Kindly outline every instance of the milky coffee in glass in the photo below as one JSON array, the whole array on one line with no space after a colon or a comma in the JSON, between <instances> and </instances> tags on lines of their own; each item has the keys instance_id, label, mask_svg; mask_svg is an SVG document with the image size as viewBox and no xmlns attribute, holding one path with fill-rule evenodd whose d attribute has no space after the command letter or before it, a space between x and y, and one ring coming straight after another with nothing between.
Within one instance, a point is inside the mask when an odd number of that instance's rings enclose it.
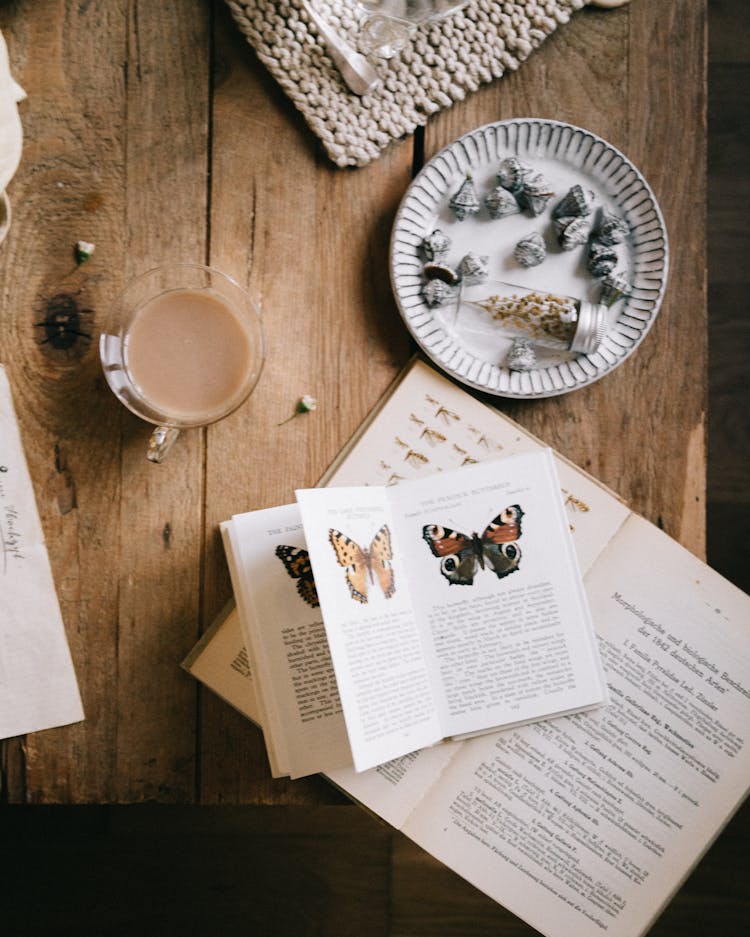
<instances>
[{"instance_id":1,"label":"milky coffee in glass","mask_svg":"<svg viewBox=\"0 0 750 937\"><path fill-rule=\"evenodd\" d=\"M257 382L263 362L263 341L259 316L248 296L234 281L217 271L196 264L157 268L130 284L114 309L112 319L100 338L100 352L105 375L114 393L133 412L158 426L152 437L148 458L160 462L181 428L205 425L227 416L244 401Z\"/></svg>"}]
</instances>

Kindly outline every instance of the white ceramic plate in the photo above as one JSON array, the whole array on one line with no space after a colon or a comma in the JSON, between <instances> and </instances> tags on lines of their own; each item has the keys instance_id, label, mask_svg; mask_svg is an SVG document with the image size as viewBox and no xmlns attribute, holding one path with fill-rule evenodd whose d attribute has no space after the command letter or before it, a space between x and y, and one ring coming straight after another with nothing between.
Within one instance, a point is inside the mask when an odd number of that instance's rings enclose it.
<instances>
[{"instance_id":1,"label":"white ceramic plate","mask_svg":"<svg viewBox=\"0 0 750 937\"><path fill-rule=\"evenodd\" d=\"M406 192L395 219L391 242L391 278L400 313L417 343L441 369L467 385L498 396L529 398L554 396L588 385L611 371L636 349L653 323L663 298L668 268L668 241L662 215L653 193L637 168L619 151L591 132L558 121L518 119L485 125L455 140L427 163ZM589 355L540 351L536 369L524 372L511 372L503 363L512 342L476 316L456 316L453 305L430 308L422 301L423 271L422 239L437 227L453 240L446 261L454 267L468 251L489 257L489 280L500 280L598 302L602 285L587 272L585 245L566 252L558 246L552 228L552 209L576 182L595 192L596 206L603 205L626 219L630 236L618 246L618 268L632 285L631 295L618 300L609 309L607 334L596 352ZM484 196L497 184L495 175L502 158L513 154L545 176L556 193L540 216L533 217L527 211L492 221L483 203ZM450 210L449 201L470 171L482 206L480 213L459 222ZM548 257L537 267L524 268L513 259L516 242L534 232L544 235Z\"/></svg>"}]
</instances>

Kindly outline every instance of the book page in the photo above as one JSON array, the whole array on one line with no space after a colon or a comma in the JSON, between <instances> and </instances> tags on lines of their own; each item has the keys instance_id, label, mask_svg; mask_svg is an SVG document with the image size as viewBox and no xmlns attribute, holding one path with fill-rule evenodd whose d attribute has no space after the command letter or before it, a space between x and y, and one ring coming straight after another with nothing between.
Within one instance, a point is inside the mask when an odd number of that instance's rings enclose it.
<instances>
[{"instance_id":1,"label":"book page","mask_svg":"<svg viewBox=\"0 0 750 937\"><path fill-rule=\"evenodd\" d=\"M394 486L405 480L421 478L436 472L461 468L491 459L545 448L543 443L496 409L476 399L416 357L392 389L321 479L325 486L378 485ZM581 570L586 571L630 513L626 505L602 484L556 453L555 458L565 508Z\"/></svg>"},{"instance_id":2,"label":"book page","mask_svg":"<svg viewBox=\"0 0 750 937\"><path fill-rule=\"evenodd\" d=\"M462 743L449 741L432 747L425 748L391 760L366 771L358 772L352 768L345 768L325 773L328 780L350 797L399 829L439 778L452 758L460 751Z\"/></svg>"},{"instance_id":3,"label":"book page","mask_svg":"<svg viewBox=\"0 0 750 937\"><path fill-rule=\"evenodd\" d=\"M0 365L0 739L73 723L83 719L84 715L31 481L26 462L5 369Z\"/></svg>"},{"instance_id":4,"label":"book page","mask_svg":"<svg viewBox=\"0 0 750 937\"><path fill-rule=\"evenodd\" d=\"M182 668L215 692L224 700L257 725L261 726L261 717L256 695L252 669L241 628L236 604L232 601L227 603L222 611L214 620L211 626L181 663Z\"/></svg>"},{"instance_id":5,"label":"book page","mask_svg":"<svg viewBox=\"0 0 750 937\"><path fill-rule=\"evenodd\" d=\"M380 487L302 490L297 493L321 608L344 711L355 768L360 771L434 743L442 738L429 675L414 614L404 562L404 551L393 528L386 490Z\"/></svg>"},{"instance_id":6,"label":"book page","mask_svg":"<svg viewBox=\"0 0 750 937\"><path fill-rule=\"evenodd\" d=\"M399 484L388 490L430 670L434 680L443 736L458 736L599 705L606 700L606 690L586 599L567 524L551 452L543 449Z\"/></svg>"},{"instance_id":7,"label":"book page","mask_svg":"<svg viewBox=\"0 0 750 937\"><path fill-rule=\"evenodd\" d=\"M624 504L584 472L556 455L565 508L582 571L593 569L586 580L611 690L611 702L606 708L465 741L440 745L361 773L346 768L329 773L331 780L361 803L400 827L447 865L550 937L635 937L641 935L731 815L745 791L750 769L746 742L747 632L750 600L652 526L630 514ZM324 477L326 485L390 484L509 453L539 449L540 441L417 359ZM239 621L234 611L218 632L228 633L224 674L237 655ZM203 679L241 709L230 680L217 679L218 667ZM434 760L455 746L446 768Z\"/></svg>"},{"instance_id":8,"label":"book page","mask_svg":"<svg viewBox=\"0 0 750 937\"><path fill-rule=\"evenodd\" d=\"M749 599L656 528L633 515L585 579L613 700L606 708L468 741L403 828L406 833L464 877L549 937L635 937L642 935L747 793L750 770L750 654L748 647Z\"/></svg>"},{"instance_id":9,"label":"book page","mask_svg":"<svg viewBox=\"0 0 750 937\"><path fill-rule=\"evenodd\" d=\"M274 773L285 773L294 778L351 763L351 754L339 694L310 565L298 505L294 504L234 516L227 528L231 542L230 568L246 641L256 672L256 691Z\"/></svg>"}]
</instances>

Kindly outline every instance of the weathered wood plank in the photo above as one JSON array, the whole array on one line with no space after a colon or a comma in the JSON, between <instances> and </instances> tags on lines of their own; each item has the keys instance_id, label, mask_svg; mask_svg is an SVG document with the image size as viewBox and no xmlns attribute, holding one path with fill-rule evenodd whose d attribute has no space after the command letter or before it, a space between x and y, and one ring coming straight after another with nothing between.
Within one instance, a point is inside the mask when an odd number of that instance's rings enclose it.
<instances>
[{"instance_id":1,"label":"weathered wood plank","mask_svg":"<svg viewBox=\"0 0 750 937\"><path fill-rule=\"evenodd\" d=\"M634 507L699 556L705 556L705 443L707 342L705 242L706 0L683 0L658 11L653 5L633 4L628 8L631 27L628 86L628 153L646 176L660 201L671 242L669 283L663 307L642 355L635 356L637 393L628 407L629 427L638 422L644 426L640 433L623 432L620 438L639 439L637 448L631 441L624 464L645 458L645 465L636 472L624 494L632 499ZM613 413L616 400L606 401ZM688 18L693 28L683 28Z\"/></svg>"},{"instance_id":2,"label":"weathered wood plank","mask_svg":"<svg viewBox=\"0 0 750 937\"><path fill-rule=\"evenodd\" d=\"M79 313L81 331L92 337L111 291L119 286L125 246L122 219L124 113L121 53L125 43L125 18L92 9L82 15L75 4L19 3L0 12L16 76L29 95L21 107L25 137L22 163L9 191L15 208L13 228L1 254L3 293L0 356L8 369L22 436L88 721L79 725L29 736L24 745L23 779L8 794L8 800L60 801L111 798L118 711L111 693L117 668L115 636L119 557L117 504L120 496L120 412L103 383L94 339L79 337L69 348L55 349L37 324L56 311ZM101 253L88 265L76 270L72 248L78 237L98 243Z\"/></svg>"},{"instance_id":3,"label":"weathered wood plank","mask_svg":"<svg viewBox=\"0 0 750 937\"><path fill-rule=\"evenodd\" d=\"M22 107L26 138L23 163L12 187L17 216L4 256L10 318L2 338L3 358L8 361L55 577L88 717L81 725L28 737L24 796L30 801L192 799L194 784L195 689L179 668L180 653L192 646L198 610L202 520L203 441L200 433L187 434L168 464L159 469L144 460L147 426L121 409L102 380L95 337L114 297L128 278L166 260L203 261L205 252L208 90L208 12L199 0L186 0L160 12L134 4L107 5L66 3L18 4L3 21L13 49L23 50L13 65L30 98ZM81 339L68 351L39 344L38 323L61 293L73 298L92 341ZM98 247L90 262L76 270L71 251L78 237L93 241Z\"/></svg>"},{"instance_id":4,"label":"weathered wood plank","mask_svg":"<svg viewBox=\"0 0 750 937\"><path fill-rule=\"evenodd\" d=\"M408 357L408 338L399 324L389 285L387 255L391 221L411 173L411 144L398 145L368 168L344 172L331 164L294 109L262 67L222 6L217 11L216 55L220 62L213 103L211 226L211 263L239 279L261 306L267 343L267 360L261 380L250 401L227 420L210 428L206 476L206 583L203 615L208 623L231 594L216 525L233 513L293 501L295 488L314 485ZM213 700L206 700L202 713L201 783L203 800L290 802L339 799L317 779L291 783L271 782L260 733L252 729L229 735L224 727L237 721ZM318 410L280 426L305 392L318 398Z\"/></svg>"},{"instance_id":5,"label":"weathered wood plank","mask_svg":"<svg viewBox=\"0 0 750 937\"><path fill-rule=\"evenodd\" d=\"M673 243L671 271L665 302L653 328L637 351L614 372L595 384L560 397L534 402L498 401L503 410L621 494L640 513L661 526L701 557L704 553L706 305L705 268L694 259L704 255L705 237L702 208L705 192L704 136L694 130L704 125L704 0L684 0L667 10L652 4L635 4L612 11L585 9L559 28L522 67L431 122L425 134L427 158L459 134L488 121L519 116L548 117L588 128L624 152L642 171L660 202ZM686 17L696 28L680 28Z\"/></svg>"},{"instance_id":6,"label":"weathered wood plank","mask_svg":"<svg viewBox=\"0 0 750 937\"><path fill-rule=\"evenodd\" d=\"M152 799L183 802L194 797L195 720L195 689L179 668L179 660L193 642L200 602L205 434L199 430L185 432L163 466L155 466L145 459L144 448L149 428L134 420L123 439L120 514L118 657L116 801ZM198 0L183 0L166 8L134 3L129 10L128 67L126 88L125 219L128 242L124 267L126 279L164 262L203 263L206 253L207 225L208 119L210 103L210 11Z\"/></svg>"}]
</instances>

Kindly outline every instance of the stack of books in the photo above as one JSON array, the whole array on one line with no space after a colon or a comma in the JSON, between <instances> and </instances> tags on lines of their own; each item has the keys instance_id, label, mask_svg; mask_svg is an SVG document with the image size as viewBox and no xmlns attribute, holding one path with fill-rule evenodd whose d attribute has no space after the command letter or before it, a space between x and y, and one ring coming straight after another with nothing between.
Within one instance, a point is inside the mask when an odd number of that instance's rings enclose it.
<instances>
[{"instance_id":1,"label":"stack of books","mask_svg":"<svg viewBox=\"0 0 750 937\"><path fill-rule=\"evenodd\" d=\"M745 736L750 721L750 600L593 479L513 423L415 359L315 489L298 492L294 505L233 516L222 527L236 600L183 665L263 728L273 774L297 777L317 771L548 937L637 936L643 934L750 789L750 758Z\"/></svg>"}]
</instances>

